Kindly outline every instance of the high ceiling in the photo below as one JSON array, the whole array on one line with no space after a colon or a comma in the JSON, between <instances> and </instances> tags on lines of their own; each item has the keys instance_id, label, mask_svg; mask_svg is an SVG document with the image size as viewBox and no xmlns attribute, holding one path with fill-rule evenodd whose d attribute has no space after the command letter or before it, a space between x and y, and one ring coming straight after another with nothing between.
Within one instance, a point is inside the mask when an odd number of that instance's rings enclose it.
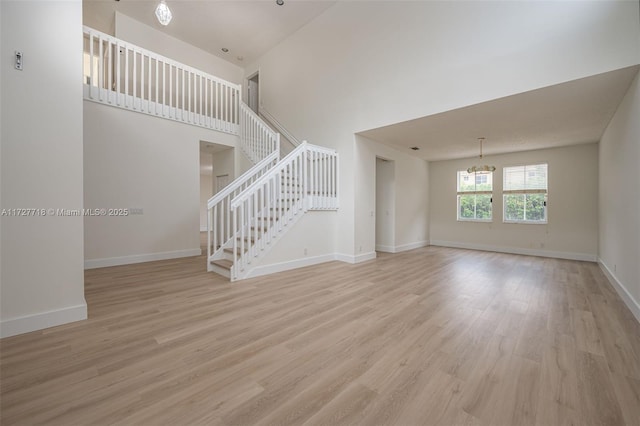
<instances>
[{"instance_id":1,"label":"high ceiling","mask_svg":"<svg viewBox=\"0 0 640 426\"><path fill-rule=\"evenodd\" d=\"M639 67L635 66L524 93L401 123L361 132L366 137L429 161L474 157L479 154L478 137L485 137L484 154L488 155L572 145L599 141L606 127L638 71ZM416 152L410 147L419 147Z\"/></svg>"},{"instance_id":2,"label":"high ceiling","mask_svg":"<svg viewBox=\"0 0 640 426\"><path fill-rule=\"evenodd\" d=\"M252 62L334 4L336 1L314 0L284 0L284 5L278 6L274 0L165 0L172 12L173 19L168 26L164 27L159 24L154 14L155 9L160 0L83 0L85 22L101 31L111 32L113 28L114 12L118 11L145 24L238 65L243 66ZM227 53L222 52L222 48L229 49Z\"/></svg>"},{"instance_id":3,"label":"high ceiling","mask_svg":"<svg viewBox=\"0 0 640 426\"><path fill-rule=\"evenodd\" d=\"M598 75L384 127L360 132L364 136L429 161L472 157L478 155L478 137L485 137L484 151L487 155L572 145L598 141L637 72L637 66ZM160 0L83 0L85 23L99 30L113 33L115 10L242 67L248 65L337 2L336 1L312 0L284 0L284 6L278 6L275 0L165 0L173 12L173 20L166 28L159 24L153 12ZM221 48L227 48L230 52L224 53ZM416 152L409 147L419 147Z\"/></svg>"}]
</instances>

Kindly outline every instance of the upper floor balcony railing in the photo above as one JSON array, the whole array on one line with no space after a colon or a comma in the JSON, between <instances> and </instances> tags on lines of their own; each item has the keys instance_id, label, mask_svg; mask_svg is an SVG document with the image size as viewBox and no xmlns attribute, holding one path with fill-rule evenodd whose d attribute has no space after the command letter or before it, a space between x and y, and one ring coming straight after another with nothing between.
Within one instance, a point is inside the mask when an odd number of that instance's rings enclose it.
<instances>
[{"instance_id":1,"label":"upper floor balcony railing","mask_svg":"<svg viewBox=\"0 0 640 426\"><path fill-rule=\"evenodd\" d=\"M221 79L142 48L85 26L83 30L84 36L84 98L88 100L228 133L239 134L239 105L241 93L241 86Z\"/></svg>"}]
</instances>

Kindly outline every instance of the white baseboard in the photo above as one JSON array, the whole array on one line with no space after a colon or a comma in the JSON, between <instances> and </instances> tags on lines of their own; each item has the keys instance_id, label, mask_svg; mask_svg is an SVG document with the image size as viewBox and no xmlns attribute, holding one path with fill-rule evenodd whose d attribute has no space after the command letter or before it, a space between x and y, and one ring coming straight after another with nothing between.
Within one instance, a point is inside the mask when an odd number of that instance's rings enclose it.
<instances>
[{"instance_id":1,"label":"white baseboard","mask_svg":"<svg viewBox=\"0 0 640 426\"><path fill-rule=\"evenodd\" d=\"M429 246L429 241L417 241L419 242L410 243L402 245L396 246L396 253L415 249L424 247Z\"/></svg>"},{"instance_id":2,"label":"white baseboard","mask_svg":"<svg viewBox=\"0 0 640 426\"><path fill-rule=\"evenodd\" d=\"M340 261L352 264L360 263L377 258L376 257L376 251L355 256L335 253L311 257L307 257L268 265L259 266L252 270L247 276L241 279L247 279L300 268L333 261Z\"/></svg>"},{"instance_id":3,"label":"white baseboard","mask_svg":"<svg viewBox=\"0 0 640 426\"><path fill-rule=\"evenodd\" d=\"M384 252L389 253L398 253L418 248L425 247L429 245L429 241L420 241L418 242L410 243L397 246L376 245L375 247L376 251Z\"/></svg>"},{"instance_id":4,"label":"white baseboard","mask_svg":"<svg viewBox=\"0 0 640 426\"><path fill-rule=\"evenodd\" d=\"M601 258L598 258L598 263L600 267L604 274L610 282L625 304L630 310L638 322L640 322L640 305L628 291L625 286L621 283L610 269L606 265Z\"/></svg>"},{"instance_id":5,"label":"white baseboard","mask_svg":"<svg viewBox=\"0 0 640 426\"><path fill-rule=\"evenodd\" d=\"M429 245L436 246L476 250L496 252L511 254L527 255L532 256L553 258L582 261L597 262L597 255L594 254L582 253L562 252L546 250L505 247L467 243L438 240L431 240Z\"/></svg>"},{"instance_id":6,"label":"white baseboard","mask_svg":"<svg viewBox=\"0 0 640 426\"><path fill-rule=\"evenodd\" d=\"M252 278L256 277L290 270L318 264L328 262L335 260L335 255L331 254L323 255L311 257L307 257L299 259L261 266L259 266L252 270L246 278Z\"/></svg>"},{"instance_id":7,"label":"white baseboard","mask_svg":"<svg viewBox=\"0 0 640 426\"><path fill-rule=\"evenodd\" d=\"M355 255L350 255L338 253L334 253L334 260L336 260L352 264L355 264L371 260L377 257L376 251L372 251L372 252Z\"/></svg>"},{"instance_id":8,"label":"white baseboard","mask_svg":"<svg viewBox=\"0 0 640 426\"><path fill-rule=\"evenodd\" d=\"M87 305L84 303L79 305L64 308L20 317L7 319L0 322L0 338L3 338L56 326L68 323L87 319Z\"/></svg>"},{"instance_id":9,"label":"white baseboard","mask_svg":"<svg viewBox=\"0 0 640 426\"><path fill-rule=\"evenodd\" d=\"M91 269L114 266L140 263L154 261L163 260L186 257L199 256L202 254L202 250L198 248L199 249L193 249L165 252L154 253L119 257L96 259L91 259L85 260L84 265L85 269Z\"/></svg>"}]
</instances>

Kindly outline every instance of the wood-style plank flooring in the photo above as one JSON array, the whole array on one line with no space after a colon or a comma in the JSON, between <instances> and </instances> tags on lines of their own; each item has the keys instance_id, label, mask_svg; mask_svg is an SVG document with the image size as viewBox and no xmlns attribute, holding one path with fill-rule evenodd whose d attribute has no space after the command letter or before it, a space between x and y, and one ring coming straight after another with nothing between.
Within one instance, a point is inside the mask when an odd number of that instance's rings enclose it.
<instances>
[{"instance_id":1,"label":"wood-style plank flooring","mask_svg":"<svg viewBox=\"0 0 640 426\"><path fill-rule=\"evenodd\" d=\"M205 270L205 257L199 257L86 271L86 298L89 308L89 320L1 340L1 425L191 425L302 425L640 425L640 327L595 264L591 263L431 247L398 254L381 254L376 260L356 265L334 262L232 284Z\"/></svg>"}]
</instances>

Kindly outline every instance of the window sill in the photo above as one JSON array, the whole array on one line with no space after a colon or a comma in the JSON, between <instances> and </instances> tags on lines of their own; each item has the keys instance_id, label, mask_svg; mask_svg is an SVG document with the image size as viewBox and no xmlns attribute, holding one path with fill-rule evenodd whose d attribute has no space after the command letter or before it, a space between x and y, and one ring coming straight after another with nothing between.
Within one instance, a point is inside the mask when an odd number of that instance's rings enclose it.
<instances>
[{"instance_id":1,"label":"window sill","mask_svg":"<svg viewBox=\"0 0 640 426\"><path fill-rule=\"evenodd\" d=\"M547 225L548 223L548 221L503 221L504 224L510 224L529 225Z\"/></svg>"}]
</instances>

